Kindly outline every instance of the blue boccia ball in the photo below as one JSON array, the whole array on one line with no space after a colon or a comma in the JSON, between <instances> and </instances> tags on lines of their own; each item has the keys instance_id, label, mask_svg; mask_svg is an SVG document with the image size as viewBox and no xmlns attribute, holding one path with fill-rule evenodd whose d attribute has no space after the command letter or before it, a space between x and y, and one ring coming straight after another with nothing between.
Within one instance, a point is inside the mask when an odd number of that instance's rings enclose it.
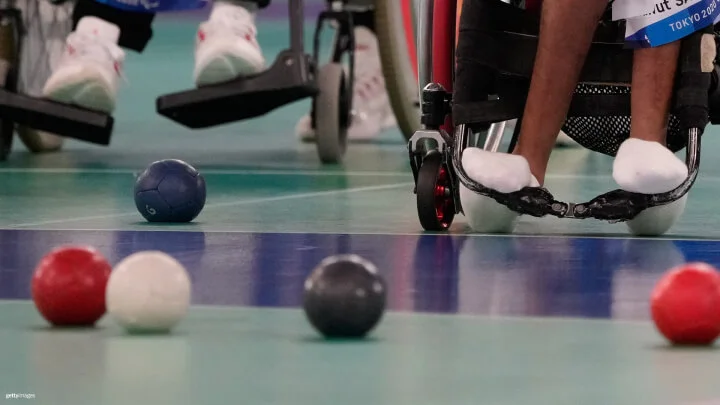
<instances>
[{"instance_id":1,"label":"blue boccia ball","mask_svg":"<svg viewBox=\"0 0 720 405\"><path fill-rule=\"evenodd\" d=\"M135 203L138 210L148 222L189 222L196 218L203 208L206 200L206 185L203 176L192 166L180 160L168 159L152 163L136 180L134 191Z\"/></svg>"}]
</instances>

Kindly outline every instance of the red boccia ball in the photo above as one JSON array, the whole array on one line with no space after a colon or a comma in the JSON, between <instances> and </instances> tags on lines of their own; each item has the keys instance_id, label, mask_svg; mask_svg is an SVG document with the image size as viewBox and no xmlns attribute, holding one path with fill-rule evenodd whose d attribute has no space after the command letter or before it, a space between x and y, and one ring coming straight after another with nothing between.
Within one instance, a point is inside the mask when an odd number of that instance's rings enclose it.
<instances>
[{"instance_id":1,"label":"red boccia ball","mask_svg":"<svg viewBox=\"0 0 720 405\"><path fill-rule=\"evenodd\" d=\"M35 270L32 280L32 298L39 312L47 321L56 326L93 326L105 313L105 291L112 267L105 258L95 249L89 247L67 246L55 249L46 255L40 262Z\"/></svg>"},{"instance_id":2,"label":"red boccia ball","mask_svg":"<svg viewBox=\"0 0 720 405\"><path fill-rule=\"evenodd\" d=\"M658 330L672 343L678 345L711 345L720 335L720 273L713 266L703 263L689 263L669 270L657 283L652 293L651 300L651 309L652 317Z\"/></svg>"}]
</instances>

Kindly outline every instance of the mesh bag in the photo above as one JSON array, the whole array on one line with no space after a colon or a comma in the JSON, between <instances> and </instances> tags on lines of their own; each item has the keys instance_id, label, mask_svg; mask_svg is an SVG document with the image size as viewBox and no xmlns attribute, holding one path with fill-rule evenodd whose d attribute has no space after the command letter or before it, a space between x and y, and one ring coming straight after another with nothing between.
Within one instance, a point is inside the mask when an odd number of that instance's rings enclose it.
<instances>
[{"instance_id":1,"label":"mesh bag","mask_svg":"<svg viewBox=\"0 0 720 405\"><path fill-rule=\"evenodd\" d=\"M574 140L586 148L600 153L612 156L616 154L620 144L628 138L630 133L630 116L605 116L601 117L569 117L563 127L563 131ZM681 131L679 120L671 114L667 133L668 148L674 152L681 150L686 146L687 140ZM580 84L576 89L576 94L630 94L630 87L620 86Z\"/></svg>"}]
</instances>

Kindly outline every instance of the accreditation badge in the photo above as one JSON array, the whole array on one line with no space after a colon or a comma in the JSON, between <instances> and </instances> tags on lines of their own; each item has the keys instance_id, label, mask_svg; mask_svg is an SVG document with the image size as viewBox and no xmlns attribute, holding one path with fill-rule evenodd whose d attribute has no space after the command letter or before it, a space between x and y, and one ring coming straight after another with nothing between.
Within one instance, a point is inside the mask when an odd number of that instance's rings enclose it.
<instances>
[{"instance_id":1,"label":"accreditation badge","mask_svg":"<svg viewBox=\"0 0 720 405\"><path fill-rule=\"evenodd\" d=\"M644 48L661 46L681 39L707 27L716 24L720 19L720 0L617 0L613 5L613 20L626 19L626 45L631 48Z\"/></svg>"}]
</instances>

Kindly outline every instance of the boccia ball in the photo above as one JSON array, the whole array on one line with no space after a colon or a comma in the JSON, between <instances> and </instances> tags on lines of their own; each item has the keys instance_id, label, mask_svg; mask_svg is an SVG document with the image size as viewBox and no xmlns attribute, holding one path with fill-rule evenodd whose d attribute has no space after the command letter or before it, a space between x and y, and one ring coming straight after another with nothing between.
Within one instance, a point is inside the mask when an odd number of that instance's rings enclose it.
<instances>
[{"instance_id":1,"label":"boccia ball","mask_svg":"<svg viewBox=\"0 0 720 405\"><path fill-rule=\"evenodd\" d=\"M671 269L661 278L653 290L651 298L651 309L652 317L657 328L671 343L678 345L711 345L720 335L720 275L714 267L704 263L690 263Z\"/></svg>"},{"instance_id":2,"label":"boccia ball","mask_svg":"<svg viewBox=\"0 0 720 405\"><path fill-rule=\"evenodd\" d=\"M129 332L146 333L160 333L169 331L184 318L189 307L191 295L191 282L185 267L168 254L157 251L145 251L130 255L115 266L110 276L107 286L106 301L108 314L121 326Z\"/></svg>"},{"instance_id":3,"label":"boccia ball","mask_svg":"<svg viewBox=\"0 0 720 405\"><path fill-rule=\"evenodd\" d=\"M55 249L42 258L34 272L31 284L31 295L36 307L42 316L51 324L57 326L92 326L106 313L105 298L106 287L111 271L111 266L103 256L93 248L77 246L67 246Z\"/></svg>"},{"instance_id":4,"label":"boccia ball","mask_svg":"<svg viewBox=\"0 0 720 405\"><path fill-rule=\"evenodd\" d=\"M324 336L330 338L359 338L364 336L377 325L383 314L386 301L386 290L385 283L372 263L356 255L340 255L326 258L315 268L305 282L303 305L306 316L315 329Z\"/></svg>"},{"instance_id":5,"label":"boccia ball","mask_svg":"<svg viewBox=\"0 0 720 405\"><path fill-rule=\"evenodd\" d=\"M203 176L192 166L180 160L167 159L152 163L145 171L140 174L136 180L134 191L136 208L148 222L189 222L196 218L204 207L206 199L206 185Z\"/></svg>"}]
</instances>

